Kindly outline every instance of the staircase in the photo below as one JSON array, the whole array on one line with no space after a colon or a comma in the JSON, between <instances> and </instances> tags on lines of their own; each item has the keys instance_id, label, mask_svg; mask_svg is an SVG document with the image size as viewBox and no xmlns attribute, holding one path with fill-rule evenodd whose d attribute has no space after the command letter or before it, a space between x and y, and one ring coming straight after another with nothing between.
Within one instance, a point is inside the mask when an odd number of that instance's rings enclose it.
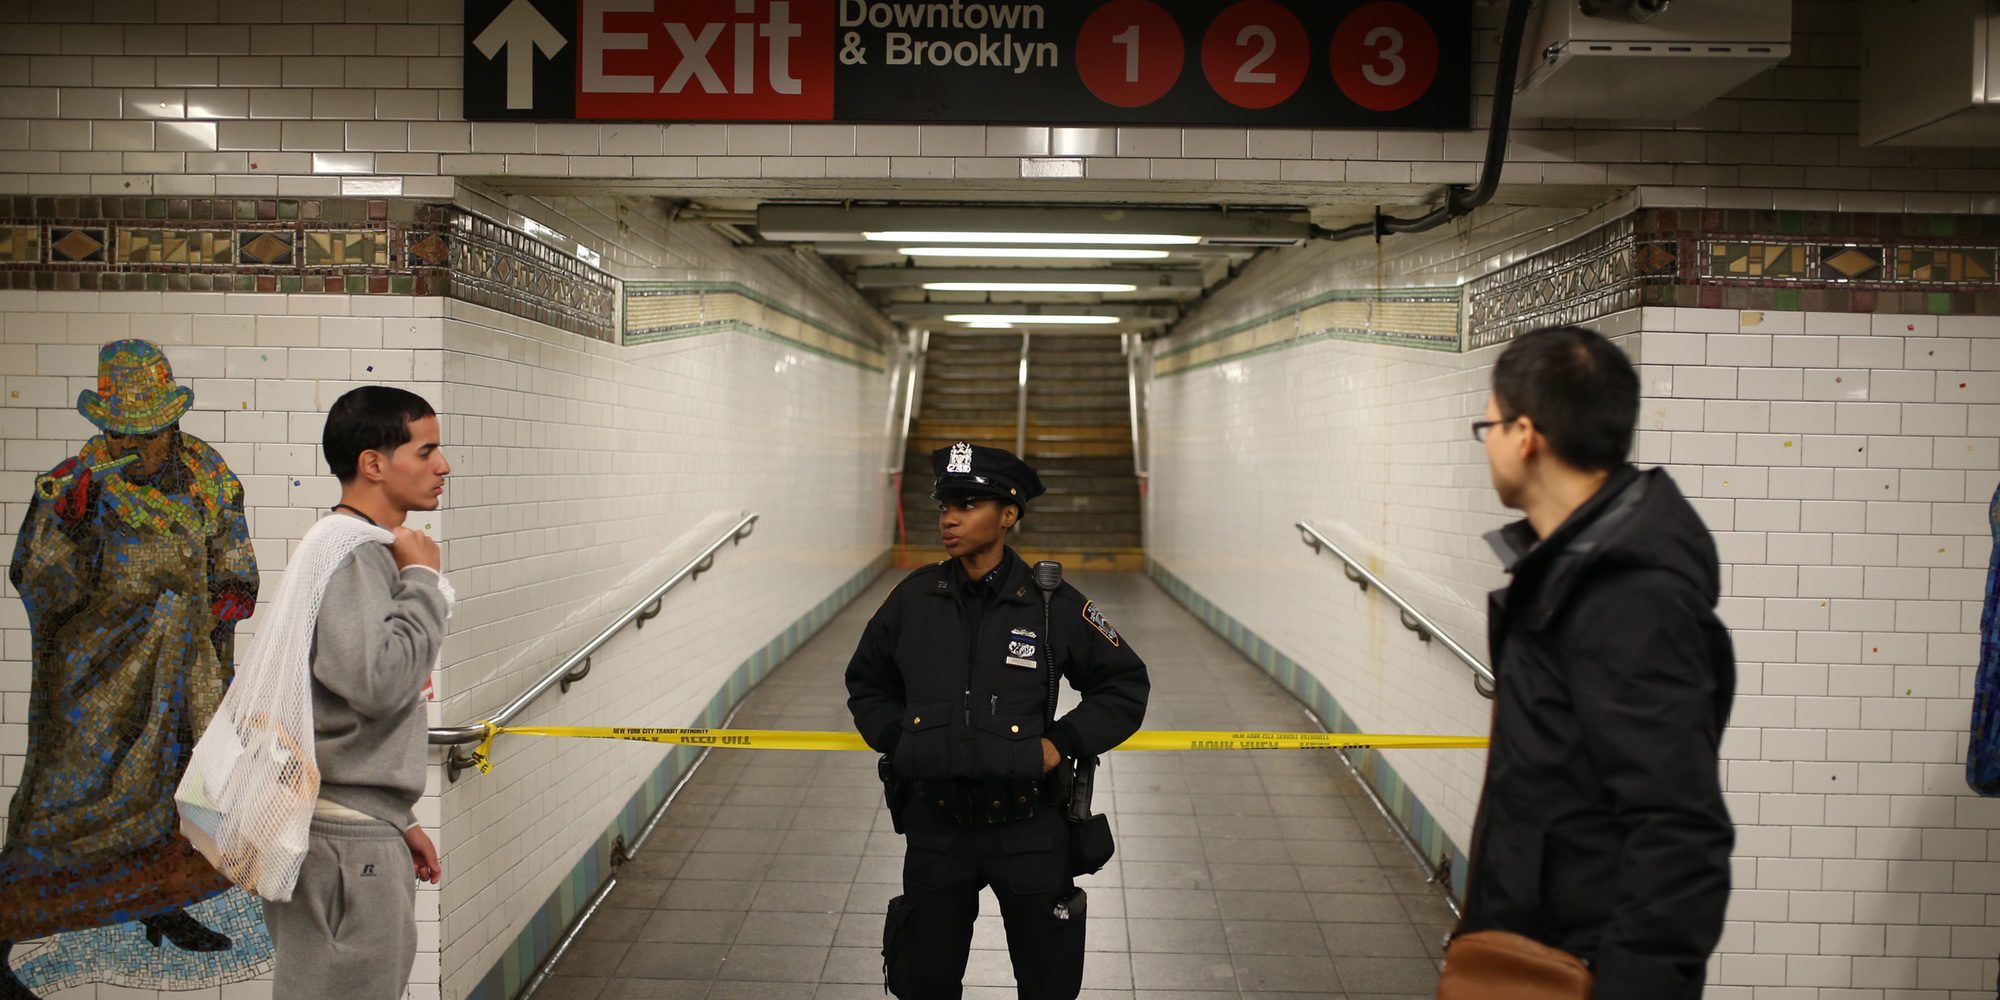
<instances>
[{"instance_id":1,"label":"staircase","mask_svg":"<svg viewBox=\"0 0 2000 1000\"><path fill-rule=\"evenodd\" d=\"M1134 470L1125 359L1117 336L1038 334L1030 338L1026 450L1022 457L1038 471L1048 493L1028 505L1028 515L1008 542L1028 560L1057 559L1068 569L1143 570L1139 481ZM936 504L929 497L932 480L930 453L960 440L1013 450L1016 437L1021 333L998 334L933 333L930 338L918 412L905 456L903 492L904 564L911 565L945 558L936 540Z\"/></svg>"}]
</instances>

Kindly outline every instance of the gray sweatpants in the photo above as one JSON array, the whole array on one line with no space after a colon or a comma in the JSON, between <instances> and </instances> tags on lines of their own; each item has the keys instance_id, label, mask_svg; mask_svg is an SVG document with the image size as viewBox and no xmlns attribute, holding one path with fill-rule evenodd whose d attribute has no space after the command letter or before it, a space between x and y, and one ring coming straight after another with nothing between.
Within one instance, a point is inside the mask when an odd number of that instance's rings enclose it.
<instances>
[{"instance_id":1,"label":"gray sweatpants","mask_svg":"<svg viewBox=\"0 0 2000 1000\"><path fill-rule=\"evenodd\" d=\"M410 851L398 829L391 824L315 818L311 823L307 854L291 899L281 903L264 901L264 915L276 956L272 996L292 1000L399 1000L404 996L416 953L415 901L416 887Z\"/></svg>"}]
</instances>

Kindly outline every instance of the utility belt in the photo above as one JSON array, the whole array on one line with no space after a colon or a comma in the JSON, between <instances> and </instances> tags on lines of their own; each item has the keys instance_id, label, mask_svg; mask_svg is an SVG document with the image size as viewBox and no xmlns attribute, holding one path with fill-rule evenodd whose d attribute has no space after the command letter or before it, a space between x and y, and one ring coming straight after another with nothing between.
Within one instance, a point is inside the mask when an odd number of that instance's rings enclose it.
<instances>
[{"instance_id":1,"label":"utility belt","mask_svg":"<svg viewBox=\"0 0 2000 1000\"><path fill-rule=\"evenodd\" d=\"M936 810L961 826L1005 823L1033 817L1040 808L1062 809L1069 799L1073 771L1069 761L1062 762L1055 770L1036 779L984 778L909 779L896 774L887 754L878 763L878 775L884 783L885 799L898 833L902 832L901 812L907 805Z\"/></svg>"}]
</instances>

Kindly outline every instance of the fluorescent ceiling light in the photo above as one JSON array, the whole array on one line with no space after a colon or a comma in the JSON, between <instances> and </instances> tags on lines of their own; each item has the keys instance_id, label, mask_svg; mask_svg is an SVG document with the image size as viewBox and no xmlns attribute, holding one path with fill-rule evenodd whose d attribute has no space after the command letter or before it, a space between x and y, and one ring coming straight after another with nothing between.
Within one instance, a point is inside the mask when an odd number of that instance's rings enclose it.
<instances>
[{"instance_id":1,"label":"fluorescent ceiling light","mask_svg":"<svg viewBox=\"0 0 2000 1000\"><path fill-rule=\"evenodd\" d=\"M949 247L911 246L899 248L896 253L913 257L995 258L999 259L1026 258L1086 260L1096 259L1147 260L1168 258L1169 251L1153 249L1112 248L1000 247Z\"/></svg>"},{"instance_id":2,"label":"fluorescent ceiling light","mask_svg":"<svg viewBox=\"0 0 2000 1000\"><path fill-rule=\"evenodd\" d=\"M994 329L1005 330L1014 328L1014 324L1005 322L976 322L965 325L970 329Z\"/></svg>"},{"instance_id":3,"label":"fluorescent ceiling light","mask_svg":"<svg viewBox=\"0 0 2000 1000\"><path fill-rule=\"evenodd\" d=\"M1130 233L987 232L957 231L869 231L862 234L869 242L1008 243L1083 245L1191 245L1200 243L1200 237L1189 235Z\"/></svg>"},{"instance_id":4,"label":"fluorescent ceiling light","mask_svg":"<svg viewBox=\"0 0 2000 1000\"><path fill-rule=\"evenodd\" d=\"M1137 285L1129 283L1080 282L938 281L924 283L921 288L932 291L971 292L1042 292L1109 293L1132 292L1137 290Z\"/></svg>"},{"instance_id":5,"label":"fluorescent ceiling light","mask_svg":"<svg viewBox=\"0 0 2000 1000\"><path fill-rule=\"evenodd\" d=\"M948 322L978 325L991 324L1047 325L1107 325L1120 323L1120 318L1115 316L1036 314L992 314L966 313L962 314L950 314L942 317Z\"/></svg>"}]
</instances>

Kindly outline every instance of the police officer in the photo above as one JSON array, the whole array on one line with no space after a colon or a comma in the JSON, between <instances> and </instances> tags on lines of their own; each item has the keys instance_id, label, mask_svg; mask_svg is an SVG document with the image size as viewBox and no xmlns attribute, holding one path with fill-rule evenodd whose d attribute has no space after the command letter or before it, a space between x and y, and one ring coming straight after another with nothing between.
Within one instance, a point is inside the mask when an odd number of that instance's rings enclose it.
<instances>
[{"instance_id":1,"label":"police officer","mask_svg":"<svg viewBox=\"0 0 2000 1000\"><path fill-rule=\"evenodd\" d=\"M961 442L932 455L942 540L950 560L916 570L898 585L868 625L845 674L856 728L870 746L884 755L891 810L907 841L902 895L891 902L885 928L886 985L900 1000L955 1000L960 997L981 887L991 886L999 902L1021 1000L1073 1000L1080 991L1085 947L1084 908L1072 879L1069 824L1062 815L1071 760L1091 760L1133 735L1142 721L1150 686L1144 664L1095 604L1064 583L1046 605L1029 566L1004 542L1043 487L1034 469L1005 450ZM1047 724L1050 662L1082 695L1081 704L1052 724Z\"/></svg>"}]
</instances>

